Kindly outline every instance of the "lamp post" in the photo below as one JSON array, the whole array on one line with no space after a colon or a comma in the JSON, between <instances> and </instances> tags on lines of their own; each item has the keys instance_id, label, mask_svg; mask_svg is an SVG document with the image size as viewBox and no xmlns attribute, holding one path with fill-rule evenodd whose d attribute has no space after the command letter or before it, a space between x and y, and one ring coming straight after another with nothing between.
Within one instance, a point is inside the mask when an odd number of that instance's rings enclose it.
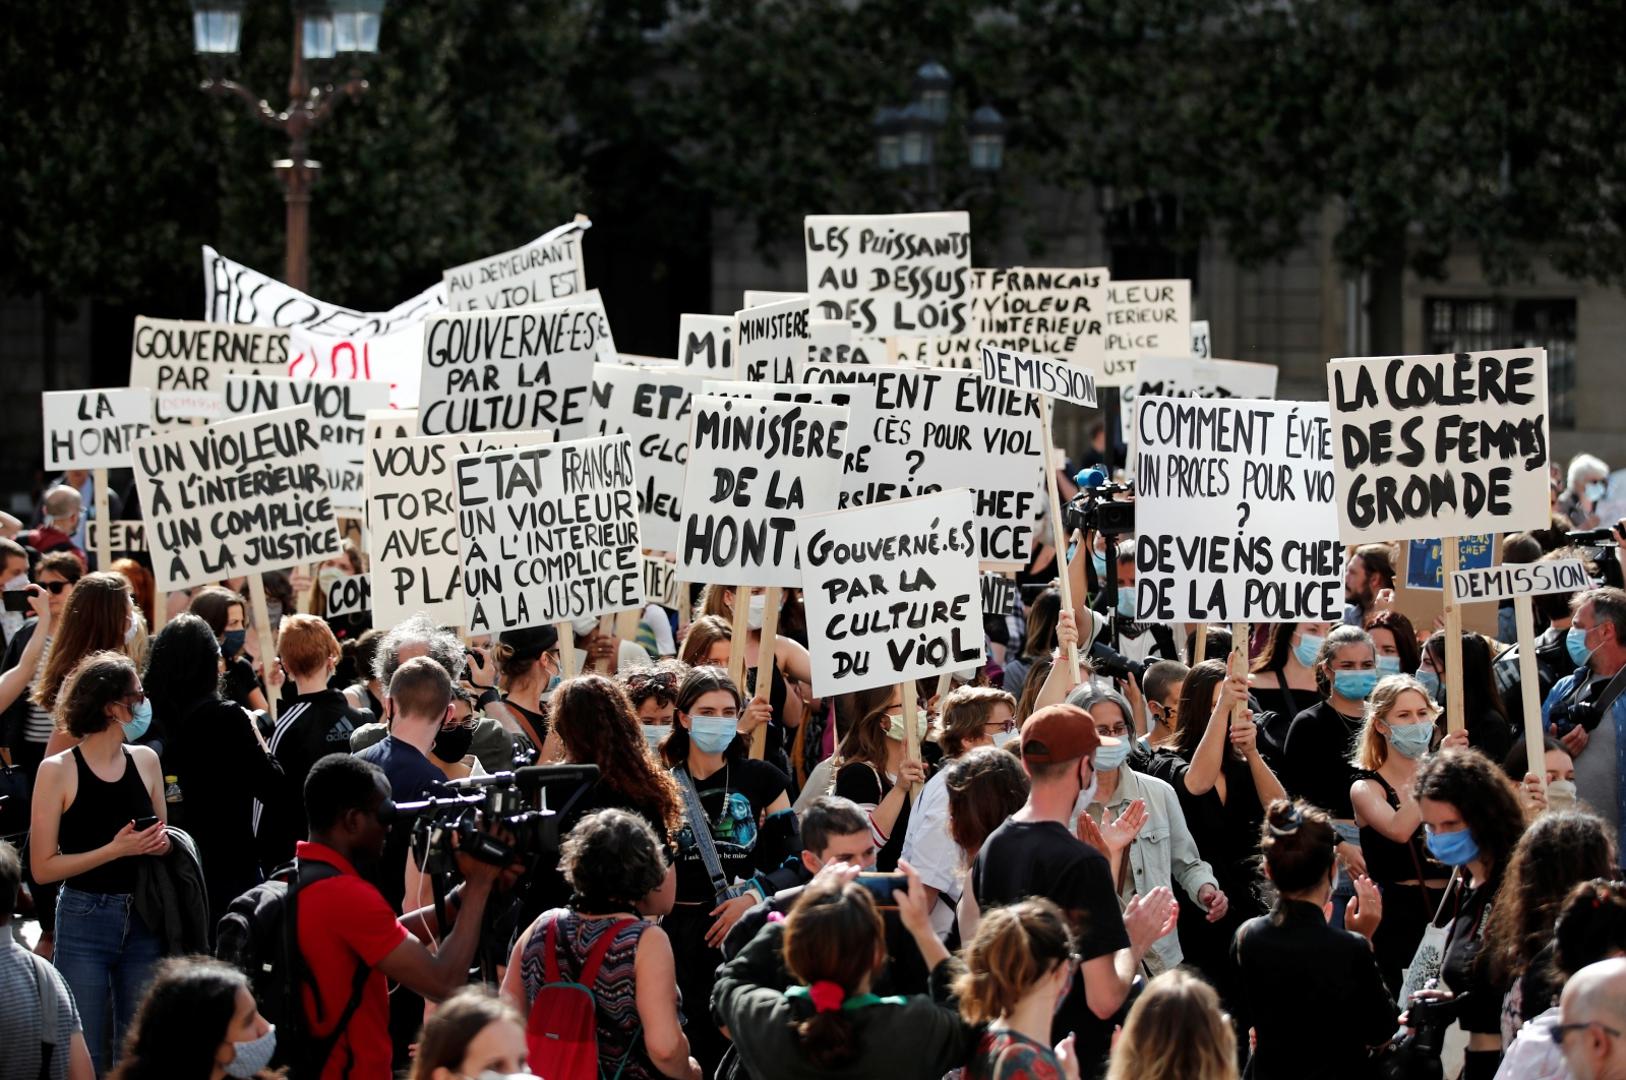
<instances>
[{"instance_id":1,"label":"lamp post","mask_svg":"<svg viewBox=\"0 0 1626 1080\"><path fill-rule=\"evenodd\" d=\"M285 281L299 290L307 289L309 249L309 206L321 163L308 157L310 136L343 98L359 99L370 85L358 72L362 58L377 54L384 0L292 0L293 36L287 107L279 112L257 93L222 74L230 60L238 56L243 0L193 0L195 50L210 71L200 86L207 93L241 100L254 118L288 136L289 157L271 163L284 192L286 206ZM327 77L337 57L349 60L351 75L338 85Z\"/></svg>"},{"instance_id":2,"label":"lamp post","mask_svg":"<svg viewBox=\"0 0 1626 1080\"><path fill-rule=\"evenodd\" d=\"M878 107L873 120L878 168L887 172L907 172L920 178L927 206L940 206L939 173L940 169L939 140L948 127L951 110L953 78L947 69L935 60L928 60L917 69L912 88L914 101L902 107ZM987 103L975 109L966 124L964 134L968 152L967 166L979 180L960 194L966 196L987 188L986 180L1001 171L1007 124L999 111Z\"/></svg>"}]
</instances>

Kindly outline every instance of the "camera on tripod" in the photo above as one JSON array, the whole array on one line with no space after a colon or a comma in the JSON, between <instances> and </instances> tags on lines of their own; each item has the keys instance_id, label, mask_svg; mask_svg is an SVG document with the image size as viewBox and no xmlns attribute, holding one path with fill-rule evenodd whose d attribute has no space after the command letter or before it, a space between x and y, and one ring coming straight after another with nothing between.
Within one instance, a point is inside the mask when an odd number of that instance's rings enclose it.
<instances>
[{"instance_id":1,"label":"camera on tripod","mask_svg":"<svg viewBox=\"0 0 1626 1080\"><path fill-rule=\"evenodd\" d=\"M1084 487L1077 495L1062 506L1063 529L1069 533L1075 530L1099 533L1112 536L1129 536L1135 533L1135 507L1133 501L1118 501L1111 497L1116 494L1133 492L1133 485L1128 483L1104 483L1095 487Z\"/></svg>"},{"instance_id":2,"label":"camera on tripod","mask_svg":"<svg viewBox=\"0 0 1626 1080\"><path fill-rule=\"evenodd\" d=\"M597 765L529 766L489 776L471 777L446 784L448 792L415 802L386 805L379 814L383 822L411 828L411 849L418 865L426 876L455 873L458 850L493 865L506 866L517 860L529 862L542 857L557 857L562 839L560 827L573 803L599 778ZM550 809L550 792L558 806L558 810ZM493 832L507 833L507 842Z\"/></svg>"}]
</instances>

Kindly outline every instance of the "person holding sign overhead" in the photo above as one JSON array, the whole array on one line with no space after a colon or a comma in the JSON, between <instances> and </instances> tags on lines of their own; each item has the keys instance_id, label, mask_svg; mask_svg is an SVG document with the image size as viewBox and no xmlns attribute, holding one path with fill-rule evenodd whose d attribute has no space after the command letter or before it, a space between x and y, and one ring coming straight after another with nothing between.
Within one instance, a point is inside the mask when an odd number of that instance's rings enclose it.
<instances>
[{"instance_id":1,"label":"person holding sign overhead","mask_svg":"<svg viewBox=\"0 0 1626 1080\"><path fill-rule=\"evenodd\" d=\"M876 866L878 872L896 871L919 788L930 776L942 754L935 742L928 743L928 717L925 710L917 710L918 740L922 755L920 760L908 758L906 720L900 688L896 688L886 707L870 713L846 734L836 754L841 763L837 770L833 794L856 802L868 816L874 841L879 850Z\"/></svg>"},{"instance_id":2,"label":"person holding sign overhead","mask_svg":"<svg viewBox=\"0 0 1626 1080\"><path fill-rule=\"evenodd\" d=\"M1278 622L1272 625L1264 649L1253 661L1249 678L1250 695L1260 708L1260 741L1273 761L1279 762L1293 718L1319 700L1320 693L1314 664L1332 624L1327 622Z\"/></svg>"},{"instance_id":3,"label":"person holding sign overhead","mask_svg":"<svg viewBox=\"0 0 1626 1080\"><path fill-rule=\"evenodd\" d=\"M760 718L768 710L765 702L747 700L722 669L704 666L691 671L678 691L674 728L661 745L661 757L677 781L684 808L684 822L677 835L677 888L675 906L662 923L671 939L692 1053L713 1076L726 1044L707 1012L724 937L746 910L766 897L758 878L801 852L796 819L791 809L784 774L766 762L748 757L748 738L739 736L741 716L752 711Z\"/></svg>"}]
</instances>

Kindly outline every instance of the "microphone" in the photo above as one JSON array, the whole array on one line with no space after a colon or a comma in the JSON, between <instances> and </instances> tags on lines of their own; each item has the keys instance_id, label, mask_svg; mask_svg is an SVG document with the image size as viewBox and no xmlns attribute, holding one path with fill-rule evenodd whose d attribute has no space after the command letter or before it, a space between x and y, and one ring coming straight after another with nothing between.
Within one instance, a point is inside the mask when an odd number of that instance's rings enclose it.
<instances>
[{"instance_id":1,"label":"microphone","mask_svg":"<svg viewBox=\"0 0 1626 1080\"><path fill-rule=\"evenodd\" d=\"M1077 473L1074 478L1076 484L1083 488L1098 488L1104 486L1108 480L1107 472L1099 466L1092 466Z\"/></svg>"}]
</instances>

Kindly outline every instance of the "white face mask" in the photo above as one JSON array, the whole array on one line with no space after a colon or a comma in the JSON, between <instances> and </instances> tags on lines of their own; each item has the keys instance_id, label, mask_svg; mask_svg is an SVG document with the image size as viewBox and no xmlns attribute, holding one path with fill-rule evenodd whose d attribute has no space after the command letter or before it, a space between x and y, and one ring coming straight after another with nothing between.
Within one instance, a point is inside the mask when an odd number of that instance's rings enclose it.
<instances>
[{"instance_id":1,"label":"white face mask","mask_svg":"<svg viewBox=\"0 0 1626 1080\"><path fill-rule=\"evenodd\" d=\"M992 738L993 744L996 748L1003 748L1019 735L1019 731L1013 730L1011 731L1001 731L994 734Z\"/></svg>"},{"instance_id":2,"label":"white face mask","mask_svg":"<svg viewBox=\"0 0 1626 1080\"><path fill-rule=\"evenodd\" d=\"M766 595L759 593L751 595L748 603L747 618L747 626L753 630L760 630L764 622L766 607Z\"/></svg>"},{"instance_id":3,"label":"white face mask","mask_svg":"<svg viewBox=\"0 0 1626 1080\"><path fill-rule=\"evenodd\" d=\"M16 591L24 589L30 584L28 573L24 570L15 575L3 584L3 591Z\"/></svg>"}]
</instances>

